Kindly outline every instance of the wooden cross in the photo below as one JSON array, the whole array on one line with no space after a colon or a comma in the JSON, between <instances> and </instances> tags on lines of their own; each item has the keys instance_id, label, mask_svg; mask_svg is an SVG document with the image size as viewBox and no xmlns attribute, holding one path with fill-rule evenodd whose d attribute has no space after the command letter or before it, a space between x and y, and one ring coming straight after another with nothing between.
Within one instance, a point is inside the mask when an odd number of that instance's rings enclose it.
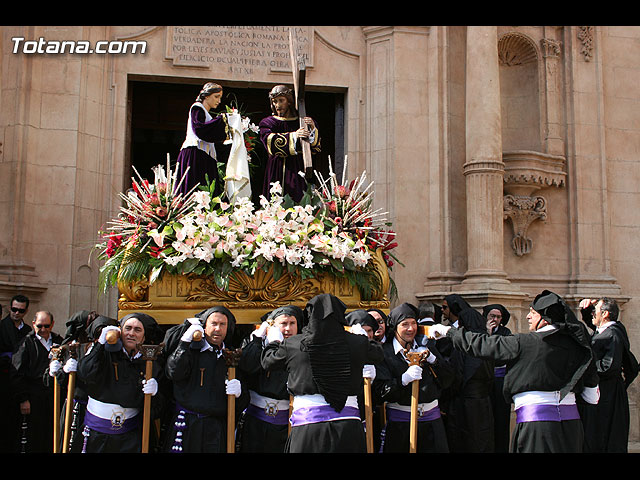
<instances>
[{"instance_id":1,"label":"wooden cross","mask_svg":"<svg viewBox=\"0 0 640 480\"><path fill-rule=\"evenodd\" d=\"M291 28L289 32L290 56L290 61L292 70L296 109L298 110L300 126L307 128L304 119L307 116L305 102L305 87L306 67L304 57L300 52L297 40ZM301 141L303 159L305 171L305 178L309 181L313 175L313 170L310 144L308 139L300 139Z\"/></svg>"}]
</instances>

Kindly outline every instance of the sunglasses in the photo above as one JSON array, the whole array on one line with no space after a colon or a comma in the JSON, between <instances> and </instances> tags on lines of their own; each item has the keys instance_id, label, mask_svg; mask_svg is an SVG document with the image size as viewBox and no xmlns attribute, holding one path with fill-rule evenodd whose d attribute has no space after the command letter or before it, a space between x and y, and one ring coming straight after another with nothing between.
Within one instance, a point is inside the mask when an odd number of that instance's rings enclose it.
<instances>
[{"instance_id":1,"label":"sunglasses","mask_svg":"<svg viewBox=\"0 0 640 480\"><path fill-rule=\"evenodd\" d=\"M15 313L24 313L28 310L24 308L11 307L11 311Z\"/></svg>"},{"instance_id":2,"label":"sunglasses","mask_svg":"<svg viewBox=\"0 0 640 480\"><path fill-rule=\"evenodd\" d=\"M51 324L36 324L34 325L36 329L47 329L51 328Z\"/></svg>"}]
</instances>

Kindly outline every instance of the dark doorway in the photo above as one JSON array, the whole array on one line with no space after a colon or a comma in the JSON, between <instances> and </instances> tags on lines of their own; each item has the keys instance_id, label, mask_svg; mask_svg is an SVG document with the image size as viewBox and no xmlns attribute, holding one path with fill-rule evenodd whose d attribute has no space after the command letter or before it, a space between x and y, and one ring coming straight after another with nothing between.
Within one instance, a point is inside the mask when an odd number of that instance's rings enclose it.
<instances>
[{"instance_id":1,"label":"dark doorway","mask_svg":"<svg viewBox=\"0 0 640 480\"><path fill-rule=\"evenodd\" d=\"M160 164L166 165L168 153L173 167L185 137L186 125L189 110L204 83L175 83L132 80L129 83L129 95L131 122L130 140L130 163L142 177L153 180L152 167ZM316 92L307 90L305 97L308 114L314 118L318 124L321 135L322 151L314 161L314 168L326 177L328 173L328 162L330 157L334 171L341 173L344 154L344 92ZM224 105L236 106L257 125L262 118L271 115L268 98L268 93L272 85L263 88L230 86L224 85L223 100L218 111L224 111ZM253 200L257 203L259 196L262 192L262 184L264 165L258 164L251 167ZM222 146L218 151L219 160L224 159L229 153ZM136 176L132 168L129 176Z\"/></svg>"}]
</instances>

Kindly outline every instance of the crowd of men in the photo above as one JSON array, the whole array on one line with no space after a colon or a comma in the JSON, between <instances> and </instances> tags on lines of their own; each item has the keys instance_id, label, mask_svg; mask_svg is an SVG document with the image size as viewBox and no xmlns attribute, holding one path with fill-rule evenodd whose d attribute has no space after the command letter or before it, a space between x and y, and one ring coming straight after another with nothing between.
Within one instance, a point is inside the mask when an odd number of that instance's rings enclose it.
<instances>
[{"instance_id":1,"label":"crowd of men","mask_svg":"<svg viewBox=\"0 0 640 480\"><path fill-rule=\"evenodd\" d=\"M147 313L131 313L118 320L82 310L67 320L65 335L53 333L53 314L39 310L27 321L29 298L16 294L0 326L0 355L2 391L0 451L34 453L124 452L177 453L388 453L627 452L630 416L627 389L639 372L616 301L607 297L580 301L578 317L560 296L546 289L533 299L527 315L529 332L514 333L507 327L511 314L502 304L486 305L480 313L458 294L447 295L441 305L403 303L386 313L377 309L348 311L341 299L325 293L310 299L304 309L290 304L273 310L248 332L239 328L232 310L215 305L178 324L164 327Z\"/></svg>"}]
</instances>

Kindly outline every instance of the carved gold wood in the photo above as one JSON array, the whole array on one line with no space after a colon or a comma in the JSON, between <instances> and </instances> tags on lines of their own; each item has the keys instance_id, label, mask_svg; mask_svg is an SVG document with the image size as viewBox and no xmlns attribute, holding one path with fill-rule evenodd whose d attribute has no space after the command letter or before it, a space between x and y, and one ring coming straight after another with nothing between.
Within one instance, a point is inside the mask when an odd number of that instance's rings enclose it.
<instances>
[{"instance_id":1,"label":"carved gold wood","mask_svg":"<svg viewBox=\"0 0 640 480\"><path fill-rule=\"evenodd\" d=\"M267 272L259 270L252 276L242 272L236 272L229 279L228 289L220 289L212 277L197 275L174 275L164 274L152 284L145 280L125 284L121 282L118 285L120 296L118 302L119 318L136 311L143 311L154 317L161 324L176 324L214 305L224 305L232 311L238 323L259 323L261 317L279 306L292 304L304 307L308 300L321 293L329 293L338 297L346 304L349 310L364 308L378 308L387 311L390 303L387 294L390 284L389 274L380 249L372 254L372 262L380 287L371 300L364 301L357 287L351 285L347 279L322 273L311 279L303 279L297 275L284 272L278 279L274 278L272 269Z\"/></svg>"}]
</instances>

